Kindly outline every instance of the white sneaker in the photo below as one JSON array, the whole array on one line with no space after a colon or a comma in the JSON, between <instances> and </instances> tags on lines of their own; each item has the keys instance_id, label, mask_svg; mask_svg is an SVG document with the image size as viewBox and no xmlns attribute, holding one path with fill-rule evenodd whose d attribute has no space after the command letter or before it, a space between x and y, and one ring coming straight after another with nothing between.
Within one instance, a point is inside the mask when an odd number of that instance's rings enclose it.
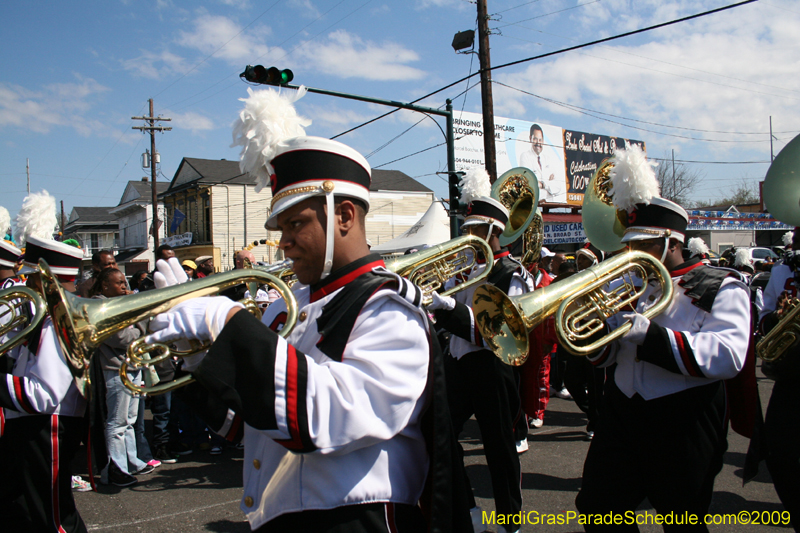
<instances>
[{"instance_id":1,"label":"white sneaker","mask_svg":"<svg viewBox=\"0 0 800 533\"><path fill-rule=\"evenodd\" d=\"M558 398L567 400L572 399L572 397L570 393L564 388L560 390L554 389L552 386L550 390L550 395L553 396L558 397Z\"/></svg>"},{"instance_id":2,"label":"white sneaker","mask_svg":"<svg viewBox=\"0 0 800 533\"><path fill-rule=\"evenodd\" d=\"M498 528L498 533L519 533L521 529L509 530L505 529L504 525L499 525Z\"/></svg>"},{"instance_id":3,"label":"white sneaker","mask_svg":"<svg viewBox=\"0 0 800 533\"><path fill-rule=\"evenodd\" d=\"M473 528L474 533L483 533L487 531L486 526L483 522L482 517L482 511L479 506L471 509L470 508L470 512Z\"/></svg>"},{"instance_id":4,"label":"white sneaker","mask_svg":"<svg viewBox=\"0 0 800 533\"><path fill-rule=\"evenodd\" d=\"M542 427L543 425L543 420L541 419L536 418L532 418L529 423L529 427L537 429Z\"/></svg>"},{"instance_id":5,"label":"white sneaker","mask_svg":"<svg viewBox=\"0 0 800 533\"><path fill-rule=\"evenodd\" d=\"M522 439L524 440L517 441L516 444L516 450L518 454L521 454L529 450L529 445L527 439Z\"/></svg>"}]
</instances>

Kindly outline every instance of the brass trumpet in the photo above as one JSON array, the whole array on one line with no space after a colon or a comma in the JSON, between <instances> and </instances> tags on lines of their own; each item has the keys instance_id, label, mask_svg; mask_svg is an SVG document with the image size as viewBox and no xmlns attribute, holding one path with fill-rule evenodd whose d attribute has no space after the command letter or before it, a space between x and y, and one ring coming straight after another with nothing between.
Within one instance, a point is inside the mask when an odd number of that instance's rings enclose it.
<instances>
[{"instance_id":1,"label":"brass trumpet","mask_svg":"<svg viewBox=\"0 0 800 533\"><path fill-rule=\"evenodd\" d=\"M604 329L605 320L633 304L645 292L647 279L654 279L662 287L659 301L643 314L649 318L661 313L671 303L673 292L671 276L662 263L652 256L642 252L623 253L561 281L527 294L511 297L491 285L485 285L476 289L473 301L473 310L482 335L496 355L507 364L517 367L526 361L529 350L529 333L550 316L556 313L556 329L559 341L566 349L577 355L586 355L613 341L628 332L631 326L630 321L589 344L582 343ZM615 290L606 290L605 285L621 277L622 283ZM644 281L638 289L633 280L637 277Z\"/></svg>"},{"instance_id":2,"label":"brass trumpet","mask_svg":"<svg viewBox=\"0 0 800 533\"><path fill-rule=\"evenodd\" d=\"M762 360L770 362L778 360L785 355L786 351L800 340L800 300L793 298L787 305L787 310L776 326L756 344L756 353Z\"/></svg>"},{"instance_id":3,"label":"brass trumpet","mask_svg":"<svg viewBox=\"0 0 800 533\"><path fill-rule=\"evenodd\" d=\"M279 335L287 336L296 322L297 305L291 290L284 282L274 276L255 269L243 269L217 274L191 282L119 298L101 300L80 298L65 291L44 260L40 258L39 265L45 301L55 327L56 332L79 391L84 397L89 393L90 385L88 370L91 359L98 347L112 335L129 326L167 311L179 303L197 297L218 295L223 290L252 280L274 286L286 300L288 315L286 324ZM126 381L127 366L143 368L177 355L166 346L159 343L149 347L141 342L130 347L128 352L129 360L120 371ZM191 382L191 376L186 376L178 383L161 384L150 390L130 384L129 388L136 394L160 394ZM178 355L185 356L207 349L206 345ZM156 350L161 354L148 360L143 354Z\"/></svg>"},{"instance_id":4,"label":"brass trumpet","mask_svg":"<svg viewBox=\"0 0 800 533\"><path fill-rule=\"evenodd\" d=\"M477 261L478 253L482 253L485 258L493 257L492 249L484 239L470 235L464 235L441 244L410 254L384 261L387 269L399 275L408 279L423 291L423 304L428 305L432 299L431 294L444 286L447 280L459 274L468 274ZM489 275L491 269L486 268L480 274L441 293L441 295L450 295L480 282Z\"/></svg>"},{"instance_id":5,"label":"brass trumpet","mask_svg":"<svg viewBox=\"0 0 800 533\"><path fill-rule=\"evenodd\" d=\"M0 315L1 324L0 329L0 339L10 335L16 330L17 332L0 345L0 356L22 343L41 322L47 312L44 300L36 291L25 286L18 285L3 289L0 293L0 308L6 308ZM32 312L25 307L32 306Z\"/></svg>"}]
</instances>

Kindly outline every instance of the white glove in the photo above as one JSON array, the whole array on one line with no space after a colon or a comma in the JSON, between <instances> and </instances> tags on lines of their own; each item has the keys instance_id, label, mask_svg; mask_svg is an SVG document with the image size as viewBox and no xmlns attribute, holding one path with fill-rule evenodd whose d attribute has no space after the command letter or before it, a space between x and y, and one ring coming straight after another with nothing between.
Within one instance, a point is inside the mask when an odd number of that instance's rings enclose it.
<instances>
[{"instance_id":1,"label":"white glove","mask_svg":"<svg viewBox=\"0 0 800 533\"><path fill-rule=\"evenodd\" d=\"M428 310L437 310L441 309L446 310L453 310L456 305L455 299L449 296L443 296L439 295L435 290L431 294L432 301L427 307Z\"/></svg>"},{"instance_id":2,"label":"white glove","mask_svg":"<svg viewBox=\"0 0 800 533\"><path fill-rule=\"evenodd\" d=\"M183 362L181 366L181 369L187 372L192 372L197 369L205 356L209 352L206 350L196 354L192 355L182 358Z\"/></svg>"},{"instance_id":3,"label":"white glove","mask_svg":"<svg viewBox=\"0 0 800 533\"><path fill-rule=\"evenodd\" d=\"M194 340L204 342L216 340L226 323L227 317L230 311L235 308L244 308L244 306L225 297L216 296L196 298L180 303L166 313L159 314L151 320L149 328L152 333L146 337L146 342L169 344L179 339Z\"/></svg>"},{"instance_id":4,"label":"white glove","mask_svg":"<svg viewBox=\"0 0 800 533\"><path fill-rule=\"evenodd\" d=\"M632 321L632 328L622 337L627 341L637 345L641 345L644 343L648 329L651 321L643 315L635 312L626 312L621 314L625 321Z\"/></svg>"},{"instance_id":5,"label":"white glove","mask_svg":"<svg viewBox=\"0 0 800 533\"><path fill-rule=\"evenodd\" d=\"M171 257L166 261L159 259L156 263L156 271L154 274L154 282L157 289L163 288L187 282L189 279L186 273L176 257Z\"/></svg>"}]
</instances>

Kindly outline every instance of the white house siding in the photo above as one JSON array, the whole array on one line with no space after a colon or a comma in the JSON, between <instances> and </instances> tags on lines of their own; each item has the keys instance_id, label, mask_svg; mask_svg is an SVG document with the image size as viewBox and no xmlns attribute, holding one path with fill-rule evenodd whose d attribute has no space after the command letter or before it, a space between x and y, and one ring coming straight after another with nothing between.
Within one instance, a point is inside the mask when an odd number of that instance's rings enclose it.
<instances>
[{"instance_id":1,"label":"white house siding","mask_svg":"<svg viewBox=\"0 0 800 533\"><path fill-rule=\"evenodd\" d=\"M390 192L382 191L378 192L372 191L370 195L370 210L366 218L367 237L374 246L386 242L402 234L417 222L425 213L435 198L432 192L425 193L421 192Z\"/></svg>"},{"instance_id":2,"label":"white house siding","mask_svg":"<svg viewBox=\"0 0 800 533\"><path fill-rule=\"evenodd\" d=\"M211 186L212 236L213 245L220 249L221 263L218 268L223 271L233 268L233 259L236 252L254 241L270 238L264 226L271 201L271 192L267 187L259 193L255 193L255 187L235 184L221 184ZM267 246L260 244L252 249L257 261L270 261ZM276 232L269 232L271 236Z\"/></svg>"}]
</instances>

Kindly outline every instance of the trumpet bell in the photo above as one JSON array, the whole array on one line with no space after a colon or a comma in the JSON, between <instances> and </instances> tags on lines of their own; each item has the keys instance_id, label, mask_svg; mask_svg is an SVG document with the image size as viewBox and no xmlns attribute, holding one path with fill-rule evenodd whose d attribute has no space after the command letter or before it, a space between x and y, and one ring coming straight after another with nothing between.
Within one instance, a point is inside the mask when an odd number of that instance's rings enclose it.
<instances>
[{"instance_id":1,"label":"trumpet bell","mask_svg":"<svg viewBox=\"0 0 800 533\"><path fill-rule=\"evenodd\" d=\"M621 241L627 224L626 217L623 212L619 212L612 203L609 194L610 183L609 178L609 173L613 165L606 159L600 166L591 179L586 190L582 207L583 228L589 241L600 250L611 252L619 250L625 246Z\"/></svg>"},{"instance_id":2,"label":"trumpet bell","mask_svg":"<svg viewBox=\"0 0 800 533\"><path fill-rule=\"evenodd\" d=\"M762 190L765 207L778 221L794 226L800 226L800 135L798 135L781 150L769 167L764 181Z\"/></svg>"},{"instance_id":3,"label":"trumpet bell","mask_svg":"<svg viewBox=\"0 0 800 533\"><path fill-rule=\"evenodd\" d=\"M509 211L509 220L504 231L499 238L500 246L506 246L518 240L530 226L537 212L540 192L538 181L533 171L524 167L515 167L502 174L492 186L491 197L503 204Z\"/></svg>"}]
</instances>

